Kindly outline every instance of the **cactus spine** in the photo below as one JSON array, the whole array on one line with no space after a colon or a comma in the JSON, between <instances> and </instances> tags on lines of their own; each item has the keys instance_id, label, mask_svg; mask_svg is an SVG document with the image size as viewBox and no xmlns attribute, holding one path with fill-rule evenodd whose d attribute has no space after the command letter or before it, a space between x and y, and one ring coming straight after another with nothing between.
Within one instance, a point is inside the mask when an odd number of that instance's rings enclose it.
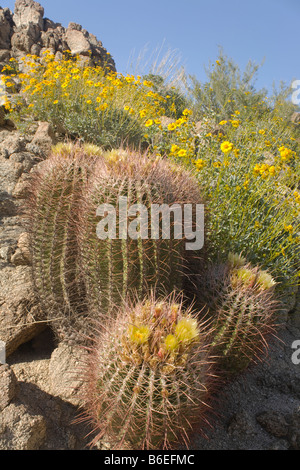
<instances>
[{"instance_id":1,"label":"cactus spine","mask_svg":"<svg viewBox=\"0 0 300 470\"><path fill-rule=\"evenodd\" d=\"M185 246L184 233L181 239L175 239L176 222L171 221L169 240L162 237L162 222L159 220L160 230L157 238L151 237L151 209L155 206L177 204L182 210L185 203L201 204L197 182L189 173L161 159L155 159L150 156L118 150L105 155L105 164L101 161L90 179L88 190L84 196L84 208L81 212L79 236L81 255L89 297L93 305L97 306L101 311L106 312L111 309L130 293L137 293L140 299L154 286L165 294L181 288L183 280L188 268L185 257ZM117 209L115 222L116 226L116 239L101 239L97 236L96 229L99 219L96 215L97 209L104 204ZM141 206L146 209L146 221L144 225L130 213L130 208ZM137 232L147 234L144 238L133 239L126 231L132 224L136 224ZM125 202L125 213L129 210L129 219L123 218L118 208L121 200ZM124 223L126 235L122 238Z\"/></svg>"},{"instance_id":2,"label":"cactus spine","mask_svg":"<svg viewBox=\"0 0 300 470\"><path fill-rule=\"evenodd\" d=\"M187 172L165 161L133 152L119 150L102 154L99 148L89 145L82 147L70 144L59 144L49 158L39 166L32 179L31 186L31 196L28 202L28 219L31 236L34 284L43 309L61 339L69 338L77 332L88 334L89 326L87 319L95 309L88 309L87 304L94 306L106 317L115 304L119 304L130 292L137 293L140 299L152 286L165 293L171 292L174 288L181 289L183 277L187 272L184 249L184 233L181 239L175 239L175 222L171 221L169 239L163 239L161 231L156 239L151 239L151 224L148 210L152 204L178 204L180 208L186 203L201 203L197 181ZM121 198L126 199L126 211L131 205L143 206L147 213L146 226L142 226L139 220L130 214L129 223L136 224L137 238L125 237L100 239L97 235L97 209L103 203L117 209ZM139 228L149 230L149 238L141 239L138 235ZM122 227L117 223L118 235Z\"/></svg>"},{"instance_id":3,"label":"cactus spine","mask_svg":"<svg viewBox=\"0 0 300 470\"><path fill-rule=\"evenodd\" d=\"M209 408L208 404L212 371L212 363L208 353L207 336L204 326L198 323L190 308L185 310L181 300L173 296L158 301L152 296L134 305L128 304L120 309L115 319L111 317L109 327L100 330L87 365L84 380L83 420L87 420L92 423L97 433L92 445L105 435L116 449L128 444L135 449L166 449L171 447L173 442L180 440L187 442L188 436L194 425L204 423Z\"/></svg>"},{"instance_id":4,"label":"cactus spine","mask_svg":"<svg viewBox=\"0 0 300 470\"><path fill-rule=\"evenodd\" d=\"M209 300L208 304L210 313L214 320L214 334L212 345L220 359L220 366L224 371L235 373L245 369L251 361L261 358L267 349L267 339L273 331L275 319L275 314L279 307L279 303L275 298L274 286L275 282L269 273L251 265L243 258L237 255L230 254L228 262L222 265L213 266L207 271L205 287L201 292L205 289Z\"/></svg>"},{"instance_id":5,"label":"cactus spine","mask_svg":"<svg viewBox=\"0 0 300 470\"><path fill-rule=\"evenodd\" d=\"M45 315L59 336L63 338L76 330L76 325L84 315L85 305L85 289L80 270L76 232L76 227L78 215L78 204L83 186L88 174L91 162L80 148L73 145L67 155L60 153L53 155L39 165L31 180L30 195L26 203L27 223L30 236L33 265L32 270L35 289Z\"/></svg>"}]
</instances>

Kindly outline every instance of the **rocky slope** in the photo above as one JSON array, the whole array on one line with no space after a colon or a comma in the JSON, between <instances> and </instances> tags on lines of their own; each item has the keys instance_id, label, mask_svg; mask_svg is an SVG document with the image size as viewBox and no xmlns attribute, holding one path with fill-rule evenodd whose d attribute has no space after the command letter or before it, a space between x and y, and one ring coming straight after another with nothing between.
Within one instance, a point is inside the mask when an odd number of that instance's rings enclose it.
<instances>
[{"instance_id":1,"label":"rocky slope","mask_svg":"<svg viewBox=\"0 0 300 470\"><path fill-rule=\"evenodd\" d=\"M97 38L84 29L79 25L71 22L67 28L44 17L44 8L38 3L32 0L16 0L14 14L8 8L0 9L0 72L7 62L12 57L18 59L27 54L32 54L40 56L47 50L50 50L58 59L62 58L63 52L68 50L74 55L79 55L91 65L96 65L106 66L115 71L115 64L113 59Z\"/></svg>"}]
</instances>

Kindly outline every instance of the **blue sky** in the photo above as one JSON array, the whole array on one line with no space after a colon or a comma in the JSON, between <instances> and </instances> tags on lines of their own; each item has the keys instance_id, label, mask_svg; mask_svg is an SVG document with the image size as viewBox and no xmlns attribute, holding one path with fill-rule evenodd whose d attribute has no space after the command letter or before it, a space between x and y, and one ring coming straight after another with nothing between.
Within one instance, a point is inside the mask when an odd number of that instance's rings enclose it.
<instances>
[{"instance_id":1,"label":"blue sky","mask_svg":"<svg viewBox=\"0 0 300 470\"><path fill-rule=\"evenodd\" d=\"M259 64L264 60L264 64L260 70L256 84L257 88L265 87L270 90L274 80L277 85L282 80L289 83L294 79L300 79L299 31L300 19L300 0L294 0L208 0L103 0L87 0L83 1L69 0L42 0L41 3L45 9L45 16L66 26L71 21L79 23L90 32L96 35L113 57L119 72L127 72L131 57L136 58L144 51L144 61L153 57L152 52L162 47L161 57L168 49L174 51L175 56L181 58L181 63L189 74L194 75L200 80L205 80L204 66L218 57L218 46L222 46L225 53L235 61L243 71L249 59ZM2 7L14 8L14 0L2 0Z\"/></svg>"}]
</instances>

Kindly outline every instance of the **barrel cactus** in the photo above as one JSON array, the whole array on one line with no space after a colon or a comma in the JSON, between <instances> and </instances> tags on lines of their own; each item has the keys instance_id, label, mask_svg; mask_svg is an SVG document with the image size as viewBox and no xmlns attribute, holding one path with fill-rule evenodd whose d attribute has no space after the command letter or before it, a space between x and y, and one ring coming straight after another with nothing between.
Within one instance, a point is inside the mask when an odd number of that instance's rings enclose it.
<instances>
[{"instance_id":1,"label":"barrel cactus","mask_svg":"<svg viewBox=\"0 0 300 470\"><path fill-rule=\"evenodd\" d=\"M275 295L275 281L268 272L252 266L241 256L230 253L226 263L212 266L208 269L199 291L199 295L204 301L210 316L213 320L214 332L212 346L219 357L219 364L224 373L236 373L242 371L253 361L262 358L267 349L269 336L274 332L276 314L280 305Z\"/></svg>"},{"instance_id":2,"label":"barrel cactus","mask_svg":"<svg viewBox=\"0 0 300 470\"><path fill-rule=\"evenodd\" d=\"M162 236L162 226L160 218L157 236L144 239L137 237L133 239L129 236L125 239L120 232L117 237L99 239L97 231L98 219L97 211L101 204L117 207L122 197L126 202L126 209L135 205L142 204L147 213L152 204L169 206L176 203L180 210L183 205L201 203L197 182L188 172L163 160L133 152L121 150L106 153L91 144L82 146L69 143L56 146L48 159L40 164L32 176L30 195L27 201L27 214L31 243L34 285L46 316L61 339L84 339L89 332L92 309L87 307L93 304L104 317L131 292L141 297L152 287L168 293L175 288L181 289L183 281L193 269L194 253L185 251L184 230L180 239L175 236L177 228L183 229L183 221L170 220L170 231L168 239ZM129 215L129 222L118 219L116 226L119 233L122 222L135 223L137 219ZM151 230L150 220L147 220L145 228Z\"/></svg>"},{"instance_id":3,"label":"barrel cactus","mask_svg":"<svg viewBox=\"0 0 300 470\"><path fill-rule=\"evenodd\" d=\"M69 337L71 331L78 329L78 324L82 325L86 314L85 299L85 287L80 271L80 265L78 257L78 247L76 233L76 227L78 220L79 203L84 185L92 166L93 158L87 155L84 148L70 144L58 146L48 159L39 164L31 179L29 191L29 196L26 201L26 216L33 262L32 271L35 290L46 318L51 324L60 338Z\"/></svg>"},{"instance_id":4,"label":"barrel cactus","mask_svg":"<svg viewBox=\"0 0 300 470\"><path fill-rule=\"evenodd\" d=\"M79 238L80 254L90 302L105 314L130 293L137 294L140 299L152 288L156 288L158 292L166 294L176 289L181 290L185 279L193 274L195 258L201 258L202 252L186 251L183 220L169 218L170 232L165 234L161 214L158 214L155 237L152 233L154 208L164 205L168 210L175 203L182 216L184 204L190 204L195 210L196 204L202 204L198 183L190 173L164 159L123 150L115 150L105 154L104 161L99 161L90 179L84 197L79 227ZM112 210L110 222L114 233L106 237L106 231L101 238L96 229L100 221L99 216L104 216L106 211ZM133 236L128 232L133 225L134 229ZM182 234L180 239L176 234L176 230ZM103 218L100 224L107 223ZM186 220L186 225L193 222ZM135 213L130 212L133 208Z\"/></svg>"},{"instance_id":5,"label":"barrel cactus","mask_svg":"<svg viewBox=\"0 0 300 470\"><path fill-rule=\"evenodd\" d=\"M169 449L178 441L188 443L188 435L194 427L204 426L210 408L209 404L211 387L214 382L212 360L209 354L209 347L207 326L197 322L197 318L190 308L185 309L181 299L173 295L156 301L153 294L143 301L132 304L128 303L119 309L115 317L111 316L108 324L98 332L88 360L84 367L83 384L83 413L80 420L89 422L94 428L94 438L91 445L95 445L103 437L110 442L110 446L115 449L133 448L137 450L144 449Z\"/></svg>"}]
</instances>

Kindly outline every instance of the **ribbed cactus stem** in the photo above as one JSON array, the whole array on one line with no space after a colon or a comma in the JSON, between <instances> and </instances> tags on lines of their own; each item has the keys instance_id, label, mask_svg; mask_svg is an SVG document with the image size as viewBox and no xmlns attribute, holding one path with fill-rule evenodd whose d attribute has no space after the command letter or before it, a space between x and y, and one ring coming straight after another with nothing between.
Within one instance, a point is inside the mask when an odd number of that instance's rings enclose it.
<instances>
[{"instance_id":1,"label":"ribbed cactus stem","mask_svg":"<svg viewBox=\"0 0 300 470\"><path fill-rule=\"evenodd\" d=\"M30 195L26 203L26 213L33 263L32 270L35 289L46 318L51 324L59 336L64 336L64 329L68 330L67 336L73 330L78 319L83 313L85 306L85 289L80 270L76 231L76 225L78 221L78 206L82 190L88 175L90 162L88 158L80 148L73 146L68 156L52 155L38 166L31 178Z\"/></svg>"},{"instance_id":2,"label":"ribbed cactus stem","mask_svg":"<svg viewBox=\"0 0 300 470\"><path fill-rule=\"evenodd\" d=\"M221 367L224 371L235 373L244 369L250 362L261 358L266 351L268 338L272 334L276 321L275 317L279 307L275 294L275 282L270 274L252 266L241 256L230 254L228 262L222 265L212 266L207 269L205 278L201 279L199 287L199 297L205 291L205 299L208 299L209 314L213 320L215 333L213 338L212 345L219 357Z\"/></svg>"},{"instance_id":3,"label":"ribbed cactus stem","mask_svg":"<svg viewBox=\"0 0 300 470\"><path fill-rule=\"evenodd\" d=\"M180 440L187 442L187 437L195 425L204 425L209 409L209 401L212 382L212 360L209 354L209 333L206 326L198 322L191 309L184 309L181 297L177 298L173 295L167 298L155 300L154 294L142 302L130 303L121 307L116 316L109 319L104 329L99 330L94 347L87 363L84 377L83 420L88 420L95 428L96 435L93 445L105 435L116 449L129 445L136 449L167 449Z\"/></svg>"},{"instance_id":4,"label":"ribbed cactus stem","mask_svg":"<svg viewBox=\"0 0 300 470\"><path fill-rule=\"evenodd\" d=\"M114 151L104 155L104 160L96 168L88 183L88 191L84 194L83 209L81 213L79 236L82 264L90 301L104 312L108 312L125 297L131 293L141 298L151 289L155 287L163 293L167 293L176 289L181 290L184 276L188 274L188 264L185 251L184 228L182 225L182 240L174 239L175 222L170 219L170 239L162 239L162 222L160 217L159 238L152 237L152 208L164 204L180 204L183 210L185 204L201 204L198 184L191 174L173 166L161 159L155 159L149 155L142 155L134 152ZM96 215L97 209L104 205L109 205L116 209L116 238L103 240L97 237L96 229L99 219ZM136 205L146 209L147 224L139 226L138 212L136 215L128 214L128 219L120 221L121 213L120 202L126 201L127 210ZM140 236L134 240L127 231L134 222L138 233L147 233L147 237ZM124 227L127 236L122 237Z\"/></svg>"}]
</instances>

